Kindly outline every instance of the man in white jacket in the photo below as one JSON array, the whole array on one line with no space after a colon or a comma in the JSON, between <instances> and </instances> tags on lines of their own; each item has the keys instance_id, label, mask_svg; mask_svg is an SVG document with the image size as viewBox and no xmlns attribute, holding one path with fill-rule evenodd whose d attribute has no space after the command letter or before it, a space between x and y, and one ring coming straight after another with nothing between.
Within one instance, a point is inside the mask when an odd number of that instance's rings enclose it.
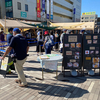
<instances>
[{"instance_id":1,"label":"man in white jacket","mask_svg":"<svg viewBox=\"0 0 100 100\"><path fill-rule=\"evenodd\" d=\"M65 33L66 35L66 31L68 30L64 29L63 32L60 37L61 45L63 44L63 37ZM62 52L63 46L60 51L61 54Z\"/></svg>"}]
</instances>

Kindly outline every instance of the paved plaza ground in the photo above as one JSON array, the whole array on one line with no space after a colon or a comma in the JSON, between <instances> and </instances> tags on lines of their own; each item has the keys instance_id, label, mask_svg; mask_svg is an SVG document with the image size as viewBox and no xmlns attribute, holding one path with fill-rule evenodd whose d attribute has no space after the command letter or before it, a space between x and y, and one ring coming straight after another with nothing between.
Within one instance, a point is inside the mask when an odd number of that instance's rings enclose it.
<instances>
[{"instance_id":1,"label":"paved plaza ground","mask_svg":"<svg viewBox=\"0 0 100 100\"><path fill-rule=\"evenodd\" d=\"M51 71L48 73L49 71L47 70L45 70L44 75L44 80L39 80L42 79L42 71L40 63L37 60L36 47L34 46L32 46L30 47L29 56L25 64L24 65L24 71L27 79L28 85L28 87L24 88L19 87L17 83L16 83L13 81L17 78L17 74L14 73L6 76L4 79L2 75L0 75L0 100L100 100L100 76L96 76L90 77L92 76L76 77L63 77L62 73L60 72L62 71L61 62L59 63L58 72L58 81L56 78L56 73L55 71ZM60 52L54 52L53 50L52 54L58 53ZM61 81L64 80L66 81ZM67 81L68 80L70 81Z\"/></svg>"}]
</instances>

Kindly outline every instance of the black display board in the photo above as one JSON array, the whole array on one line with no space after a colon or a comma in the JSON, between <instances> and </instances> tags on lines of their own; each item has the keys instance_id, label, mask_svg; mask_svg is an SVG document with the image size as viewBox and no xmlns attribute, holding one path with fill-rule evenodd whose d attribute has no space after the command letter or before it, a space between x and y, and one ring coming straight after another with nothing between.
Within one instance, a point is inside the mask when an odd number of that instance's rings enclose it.
<instances>
[{"instance_id":1,"label":"black display board","mask_svg":"<svg viewBox=\"0 0 100 100\"><path fill-rule=\"evenodd\" d=\"M64 69L81 69L82 65L82 34L64 34L63 45L63 63Z\"/></svg>"},{"instance_id":2,"label":"black display board","mask_svg":"<svg viewBox=\"0 0 100 100\"><path fill-rule=\"evenodd\" d=\"M83 45L84 43L83 48L83 68L86 69L96 69L100 68L100 35L98 34L88 34L90 35L86 34L84 35L83 36Z\"/></svg>"}]
</instances>

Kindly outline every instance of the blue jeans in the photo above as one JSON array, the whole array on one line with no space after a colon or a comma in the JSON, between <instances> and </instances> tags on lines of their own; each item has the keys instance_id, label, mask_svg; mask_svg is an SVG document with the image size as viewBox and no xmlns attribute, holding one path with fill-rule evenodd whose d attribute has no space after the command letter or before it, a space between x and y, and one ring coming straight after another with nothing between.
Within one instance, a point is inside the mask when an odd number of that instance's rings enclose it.
<instances>
[{"instance_id":1,"label":"blue jeans","mask_svg":"<svg viewBox=\"0 0 100 100\"><path fill-rule=\"evenodd\" d=\"M45 48L45 54L51 54L51 46L49 46Z\"/></svg>"}]
</instances>

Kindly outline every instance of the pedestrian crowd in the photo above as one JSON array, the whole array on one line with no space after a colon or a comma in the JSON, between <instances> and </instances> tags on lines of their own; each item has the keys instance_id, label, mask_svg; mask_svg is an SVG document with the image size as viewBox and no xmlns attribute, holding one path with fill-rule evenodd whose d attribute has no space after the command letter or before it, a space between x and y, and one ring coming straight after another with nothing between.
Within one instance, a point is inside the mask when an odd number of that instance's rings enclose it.
<instances>
[{"instance_id":1,"label":"pedestrian crowd","mask_svg":"<svg viewBox=\"0 0 100 100\"><path fill-rule=\"evenodd\" d=\"M57 51L61 53L62 53L63 49L63 38L64 34L76 34L76 31L66 30L68 29L63 29L63 31L58 32L60 31L50 31L46 30L44 33L40 30L37 30L37 47L36 52L37 50L37 55L38 57L40 52L40 55L43 55L43 52L45 52L45 54L51 54L51 50ZM85 29L82 30L77 32L77 34L87 34L85 30ZM50 45L53 43L54 41L54 45Z\"/></svg>"}]
</instances>

